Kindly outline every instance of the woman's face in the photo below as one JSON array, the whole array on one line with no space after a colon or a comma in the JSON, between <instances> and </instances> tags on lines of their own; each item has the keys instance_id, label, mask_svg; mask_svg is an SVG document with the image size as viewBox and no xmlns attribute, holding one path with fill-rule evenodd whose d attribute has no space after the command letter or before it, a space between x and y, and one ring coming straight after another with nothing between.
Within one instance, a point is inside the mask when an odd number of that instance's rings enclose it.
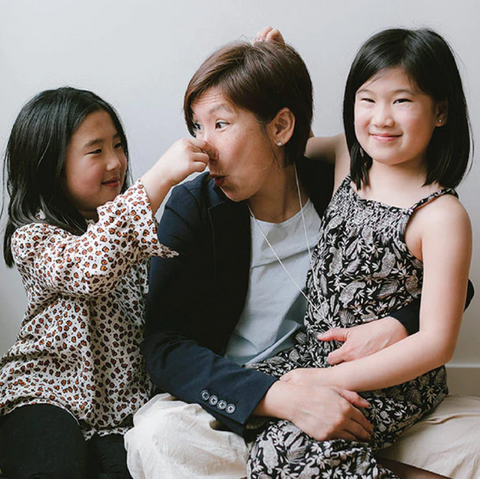
<instances>
[{"instance_id":1,"label":"woman's face","mask_svg":"<svg viewBox=\"0 0 480 479\"><path fill-rule=\"evenodd\" d=\"M273 143L269 138L269 124L262 130L253 113L234 106L223 94L219 88L213 87L208 90L192 104L193 118L196 128L196 137L205 141L218 151L218 159L210 161L209 165L210 175L228 198L234 201L241 201L264 195L268 191L273 174L278 174L280 167L274 156Z\"/></svg>"}]
</instances>

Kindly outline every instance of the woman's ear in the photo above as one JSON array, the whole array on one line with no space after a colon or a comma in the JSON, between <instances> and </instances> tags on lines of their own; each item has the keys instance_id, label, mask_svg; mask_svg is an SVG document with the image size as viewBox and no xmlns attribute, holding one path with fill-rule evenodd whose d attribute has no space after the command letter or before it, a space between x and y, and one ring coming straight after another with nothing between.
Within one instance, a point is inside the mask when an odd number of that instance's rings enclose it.
<instances>
[{"instance_id":1,"label":"woman's ear","mask_svg":"<svg viewBox=\"0 0 480 479\"><path fill-rule=\"evenodd\" d=\"M273 120L269 124L271 128L271 133L273 140L277 146L283 146L289 141L293 134L295 125L295 117L289 108L283 108L278 112Z\"/></svg>"},{"instance_id":2,"label":"woman's ear","mask_svg":"<svg viewBox=\"0 0 480 479\"><path fill-rule=\"evenodd\" d=\"M436 107L436 115L437 119L436 122L436 126L439 127L444 125L447 123L448 115L448 102L449 101L446 100L442 101L438 101Z\"/></svg>"}]
</instances>

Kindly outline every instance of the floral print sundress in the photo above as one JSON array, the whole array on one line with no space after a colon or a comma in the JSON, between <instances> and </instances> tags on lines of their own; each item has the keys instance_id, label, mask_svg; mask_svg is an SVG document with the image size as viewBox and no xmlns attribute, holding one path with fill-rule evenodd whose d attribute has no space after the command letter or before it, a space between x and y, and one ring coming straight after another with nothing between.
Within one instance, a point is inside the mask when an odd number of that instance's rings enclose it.
<instances>
[{"instance_id":1,"label":"floral print sundress","mask_svg":"<svg viewBox=\"0 0 480 479\"><path fill-rule=\"evenodd\" d=\"M440 189L407 209L384 204L377 201L362 199L352 187L351 178L347 176L335 194L324 215L318 243L312 254L312 264L307 276L306 293L309 299L305 319L305 330L298 334L293 348L252 367L277 377L297 368L330 367L326 357L340 345L335 342L321 342L316 338L317 334L334 327L347 328L380 319L409 304L422 293L423 265L407 248L404 236L407 224L415 211L441 195L457 193L451 189ZM316 441L287 420L274 420L260 433L251 449L248 466L249 477L258 479L275 478L352 478L359 479L382 478L398 478L395 474L379 465L374 456L375 452L392 444L400 434L439 404L448 393L445 370L443 366L407 382L390 388L362 393L372 406L363 412L375 428L370 443L340 440Z\"/></svg>"}]
</instances>

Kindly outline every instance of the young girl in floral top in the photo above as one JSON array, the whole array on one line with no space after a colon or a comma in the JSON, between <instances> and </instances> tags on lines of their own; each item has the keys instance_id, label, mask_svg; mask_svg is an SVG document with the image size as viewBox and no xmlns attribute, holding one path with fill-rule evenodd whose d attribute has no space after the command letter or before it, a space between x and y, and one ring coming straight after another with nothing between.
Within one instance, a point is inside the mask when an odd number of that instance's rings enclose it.
<instances>
[{"instance_id":1,"label":"young girl in floral top","mask_svg":"<svg viewBox=\"0 0 480 479\"><path fill-rule=\"evenodd\" d=\"M150 256L172 257L177 254L158 243L154 215L170 188L195 171L202 171L215 152L202 140L180 140L137 182L128 189L128 152L126 138L118 116L110 105L91 92L68 87L42 92L25 105L15 123L7 145L5 170L8 175L7 187L10 198L4 244L4 254L7 266L17 266L25 288L28 304L17 340L0 361L0 466L7 477L89 478L93 477L128 478L122 436L130 427L133 414L149 399L150 385L139 348L143 335L143 298L147 291L147 261Z\"/></svg>"}]
</instances>

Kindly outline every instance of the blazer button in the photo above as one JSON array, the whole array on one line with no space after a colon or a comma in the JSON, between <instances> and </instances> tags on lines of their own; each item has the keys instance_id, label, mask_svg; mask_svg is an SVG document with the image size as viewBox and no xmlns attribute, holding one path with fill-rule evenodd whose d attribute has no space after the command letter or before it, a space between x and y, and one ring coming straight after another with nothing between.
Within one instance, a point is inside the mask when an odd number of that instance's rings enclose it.
<instances>
[{"instance_id":1,"label":"blazer button","mask_svg":"<svg viewBox=\"0 0 480 479\"><path fill-rule=\"evenodd\" d=\"M201 396L203 400L208 401L210 397L210 395L208 391L206 390L204 390L201 392Z\"/></svg>"},{"instance_id":2,"label":"blazer button","mask_svg":"<svg viewBox=\"0 0 480 479\"><path fill-rule=\"evenodd\" d=\"M213 406L215 406L218 402L218 397L214 395L211 395L209 401L209 403Z\"/></svg>"},{"instance_id":3,"label":"blazer button","mask_svg":"<svg viewBox=\"0 0 480 479\"><path fill-rule=\"evenodd\" d=\"M233 404L228 404L226 410L227 413L232 414L235 412L236 408L237 407Z\"/></svg>"},{"instance_id":4,"label":"blazer button","mask_svg":"<svg viewBox=\"0 0 480 479\"><path fill-rule=\"evenodd\" d=\"M227 402L224 400L220 400L218 403L217 408L221 410L225 410L227 406Z\"/></svg>"}]
</instances>

